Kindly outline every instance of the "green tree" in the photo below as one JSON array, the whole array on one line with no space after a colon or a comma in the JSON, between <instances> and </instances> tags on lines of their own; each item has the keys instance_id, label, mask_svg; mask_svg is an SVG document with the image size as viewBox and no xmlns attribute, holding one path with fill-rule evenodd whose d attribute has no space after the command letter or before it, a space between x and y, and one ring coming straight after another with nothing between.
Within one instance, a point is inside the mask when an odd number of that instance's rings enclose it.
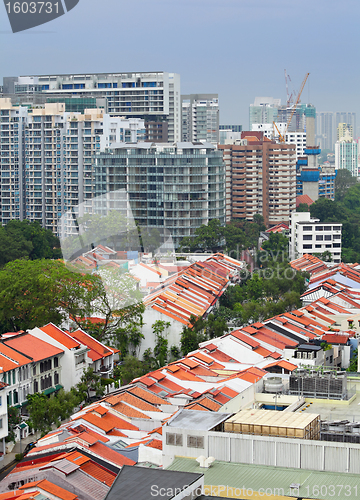
<instances>
[{"instance_id":1,"label":"green tree","mask_svg":"<svg viewBox=\"0 0 360 500\"><path fill-rule=\"evenodd\" d=\"M49 432L54 424L59 426L62 420L69 418L74 411L74 408L79 404L78 395L75 391L66 392L61 389L57 394L49 398L43 393L39 393L29 394L27 398L28 400L27 410L29 414L28 426L35 431L40 431L42 435L44 435Z\"/></svg>"},{"instance_id":2,"label":"green tree","mask_svg":"<svg viewBox=\"0 0 360 500\"><path fill-rule=\"evenodd\" d=\"M103 397L105 390L101 382L101 376L94 372L94 368L88 367L83 373L78 384L76 384L74 391L76 398L79 403L83 402L87 403L91 401L91 397Z\"/></svg>"},{"instance_id":3,"label":"green tree","mask_svg":"<svg viewBox=\"0 0 360 500\"><path fill-rule=\"evenodd\" d=\"M357 178L353 176L349 170L345 169L339 169L336 176L335 181L335 201L342 201L346 195L349 188L357 183Z\"/></svg>"},{"instance_id":4,"label":"green tree","mask_svg":"<svg viewBox=\"0 0 360 500\"><path fill-rule=\"evenodd\" d=\"M309 212L309 205L305 203L300 203L296 209L296 212Z\"/></svg>"},{"instance_id":5,"label":"green tree","mask_svg":"<svg viewBox=\"0 0 360 500\"><path fill-rule=\"evenodd\" d=\"M218 316L214 314L209 314L209 315L206 321L205 333L208 339L216 338L223 335L229 331L225 318Z\"/></svg>"},{"instance_id":6,"label":"green tree","mask_svg":"<svg viewBox=\"0 0 360 500\"><path fill-rule=\"evenodd\" d=\"M183 250L187 248L191 250L198 249L204 251L217 251L221 246L223 237L224 229L219 220L217 219L213 219L209 221L208 225L203 224L195 230L195 238L185 238L181 241L180 246Z\"/></svg>"},{"instance_id":7,"label":"green tree","mask_svg":"<svg viewBox=\"0 0 360 500\"><path fill-rule=\"evenodd\" d=\"M13 406L8 406L8 435L5 440L7 441L5 442L14 442L15 444L16 436L16 429L17 427L21 422L20 410L17 408Z\"/></svg>"},{"instance_id":8,"label":"green tree","mask_svg":"<svg viewBox=\"0 0 360 500\"><path fill-rule=\"evenodd\" d=\"M133 356L127 355L120 365L117 365L114 370L114 378L120 380L121 385L126 385L130 383L134 379L143 376L147 371L147 364L143 362L137 358Z\"/></svg>"},{"instance_id":9,"label":"green tree","mask_svg":"<svg viewBox=\"0 0 360 500\"><path fill-rule=\"evenodd\" d=\"M206 340L205 329L206 324L204 320L200 317L198 318L192 315L190 317L190 326L184 326L181 335L181 341L180 339L182 353L185 357L188 353L198 349L199 343L200 343Z\"/></svg>"},{"instance_id":10,"label":"green tree","mask_svg":"<svg viewBox=\"0 0 360 500\"><path fill-rule=\"evenodd\" d=\"M353 354L350 360L350 362L349 366L346 371L354 373L357 373L358 371L358 349L353 350Z\"/></svg>"},{"instance_id":11,"label":"green tree","mask_svg":"<svg viewBox=\"0 0 360 500\"><path fill-rule=\"evenodd\" d=\"M167 330L170 326L170 322L166 322L162 320L157 320L152 326L153 333L155 334L155 341L154 354L160 368L166 364L168 355L168 339L166 338Z\"/></svg>"},{"instance_id":12,"label":"green tree","mask_svg":"<svg viewBox=\"0 0 360 500\"><path fill-rule=\"evenodd\" d=\"M133 276L127 272L120 269L113 270L109 269L104 269L99 272L99 277L90 276L92 279L96 279L96 287L93 294L87 297L87 309L91 309L91 315L98 316L104 320L94 325L87 319L85 314L76 316L72 315L76 324L92 335L101 342L109 343L120 350L122 359L128 354L137 355L141 342L144 337L141 331L143 325L142 316L144 309L141 292L138 290L137 283Z\"/></svg>"},{"instance_id":13,"label":"green tree","mask_svg":"<svg viewBox=\"0 0 360 500\"><path fill-rule=\"evenodd\" d=\"M32 261L16 260L9 263L0 271L0 325L1 331L16 331L30 329L45 323L52 322L58 324L65 318L67 314L73 317L90 314L92 302L98 294L102 286L102 282L98 277L74 273L67 269L62 262L41 259Z\"/></svg>"}]
</instances>

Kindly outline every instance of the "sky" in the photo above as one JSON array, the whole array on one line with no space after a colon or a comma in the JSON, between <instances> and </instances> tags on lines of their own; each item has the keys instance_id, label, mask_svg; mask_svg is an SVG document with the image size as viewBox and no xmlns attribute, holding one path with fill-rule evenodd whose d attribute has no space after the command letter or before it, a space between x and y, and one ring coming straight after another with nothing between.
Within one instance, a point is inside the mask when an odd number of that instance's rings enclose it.
<instances>
[{"instance_id":1,"label":"sky","mask_svg":"<svg viewBox=\"0 0 360 500\"><path fill-rule=\"evenodd\" d=\"M357 56L360 39L359 21L360 7L358 0L203 0L80 0L77 6L61 17L36 28L13 34L4 6L0 5L0 82L4 76L16 76L29 74L164 71L180 73L182 93L219 93L220 124L242 124L244 129L248 128L248 108L256 96L271 96L286 101L284 68L290 76L294 87L298 90L307 72L311 73L302 94L301 102L313 104L318 111L344 111L360 113L360 101L358 97L360 78L360 67Z\"/></svg>"}]
</instances>

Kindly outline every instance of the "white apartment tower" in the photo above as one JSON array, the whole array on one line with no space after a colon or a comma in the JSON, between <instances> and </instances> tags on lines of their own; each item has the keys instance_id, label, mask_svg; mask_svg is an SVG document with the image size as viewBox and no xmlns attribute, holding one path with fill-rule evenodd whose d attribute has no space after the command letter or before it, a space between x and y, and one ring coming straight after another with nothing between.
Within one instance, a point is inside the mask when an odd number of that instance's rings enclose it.
<instances>
[{"instance_id":1,"label":"white apartment tower","mask_svg":"<svg viewBox=\"0 0 360 500\"><path fill-rule=\"evenodd\" d=\"M163 121L167 122L167 136L165 142L173 142L180 141L181 135L180 75L175 73L161 72L129 72L125 73L68 74L50 75L35 75L19 77L4 77L3 82L4 94L40 93L50 97L54 95L68 97L88 97L105 98L107 106L106 112L113 116L120 116L126 118L140 118L145 120L145 127L150 130L154 123L160 126ZM149 131L147 140L154 140Z\"/></svg>"},{"instance_id":2,"label":"white apartment tower","mask_svg":"<svg viewBox=\"0 0 360 500\"><path fill-rule=\"evenodd\" d=\"M1 223L5 224L12 219L36 221L46 228L58 235L58 220L64 212L73 209L77 214L78 206L84 207L85 202L93 197L94 188L93 173L95 154L116 142L135 142L144 138L145 130L143 120L133 118L128 120L117 117L111 117L98 109L85 110L85 114L65 112L65 105L61 103L50 103L31 109L24 107L13 107L9 99L0 99L1 147L0 167L1 179L0 189L1 203Z\"/></svg>"},{"instance_id":3,"label":"white apartment tower","mask_svg":"<svg viewBox=\"0 0 360 500\"><path fill-rule=\"evenodd\" d=\"M193 94L181 96L182 108L182 142L206 142L214 144L219 144L219 105L218 94Z\"/></svg>"},{"instance_id":4,"label":"white apartment tower","mask_svg":"<svg viewBox=\"0 0 360 500\"><path fill-rule=\"evenodd\" d=\"M330 252L332 262L337 263L341 263L341 245L342 223L321 223L319 219L311 218L310 212L294 212L291 214L290 225L289 254L291 261L308 253L321 255L325 252Z\"/></svg>"}]
</instances>

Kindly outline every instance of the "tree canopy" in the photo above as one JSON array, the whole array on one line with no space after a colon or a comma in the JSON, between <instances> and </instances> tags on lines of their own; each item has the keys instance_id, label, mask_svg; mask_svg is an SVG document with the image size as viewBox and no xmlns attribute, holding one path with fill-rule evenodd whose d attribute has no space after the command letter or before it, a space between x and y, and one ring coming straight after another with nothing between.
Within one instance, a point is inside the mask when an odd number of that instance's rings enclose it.
<instances>
[{"instance_id":1,"label":"tree canopy","mask_svg":"<svg viewBox=\"0 0 360 500\"><path fill-rule=\"evenodd\" d=\"M219 220L215 219L211 220L206 226L204 224L195 230L195 235L193 238L189 237L183 238L179 247L184 251L217 251L220 249L226 249L227 252L239 252L245 249L257 247L258 238L261 231L265 230L263 217L259 214L255 214L253 222L242 220L232 220L229 224L222 226Z\"/></svg>"},{"instance_id":2,"label":"tree canopy","mask_svg":"<svg viewBox=\"0 0 360 500\"><path fill-rule=\"evenodd\" d=\"M123 357L129 352L136 352L142 338L141 332L143 305L139 298L134 279L123 275L121 271L107 279L95 274L90 275L71 271L63 262L42 259L33 261L25 260L16 260L9 263L0 271L0 333L30 329L51 322L60 326L64 320L70 318L79 326L101 341L107 342L120 349ZM85 319L94 315L104 318L96 325Z\"/></svg>"},{"instance_id":3,"label":"tree canopy","mask_svg":"<svg viewBox=\"0 0 360 500\"><path fill-rule=\"evenodd\" d=\"M25 258L32 260L39 259L55 259L61 257L60 243L58 238L53 234L51 230L43 229L38 222L30 222L27 220L12 220L5 226L0 226L0 267L2 267L7 263L16 259Z\"/></svg>"},{"instance_id":4,"label":"tree canopy","mask_svg":"<svg viewBox=\"0 0 360 500\"><path fill-rule=\"evenodd\" d=\"M342 262L360 262L360 183L356 183L338 195L339 201L334 201L322 198L318 200L310 206L310 212L312 217L317 218L322 222L327 223L342 223ZM339 171L337 176L342 175L342 171Z\"/></svg>"}]
</instances>

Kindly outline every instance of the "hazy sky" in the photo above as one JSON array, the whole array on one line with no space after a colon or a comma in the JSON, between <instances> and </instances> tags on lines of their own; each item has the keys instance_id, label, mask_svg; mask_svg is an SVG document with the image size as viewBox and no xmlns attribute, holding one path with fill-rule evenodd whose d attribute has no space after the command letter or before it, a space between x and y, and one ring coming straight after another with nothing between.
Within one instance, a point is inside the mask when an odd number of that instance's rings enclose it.
<instances>
[{"instance_id":1,"label":"hazy sky","mask_svg":"<svg viewBox=\"0 0 360 500\"><path fill-rule=\"evenodd\" d=\"M81 0L79 4L67 14L51 22L28 31L12 34L4 6L0 5L0 78L27 74L142 71L165 71L181 73L181 93L218 93L220 101L220 123L236 123L248 128L248 107L256 96L271 96L286 99L284 68L290 75L295 88L299 89L306 72L311 73L302 96L302 102L311 102L320 111L356 111L360 117L358 93L360 78L360 67L358 62L359 20L360 6L357 0L220 0Z\"/></svg>"}]
</instances>

